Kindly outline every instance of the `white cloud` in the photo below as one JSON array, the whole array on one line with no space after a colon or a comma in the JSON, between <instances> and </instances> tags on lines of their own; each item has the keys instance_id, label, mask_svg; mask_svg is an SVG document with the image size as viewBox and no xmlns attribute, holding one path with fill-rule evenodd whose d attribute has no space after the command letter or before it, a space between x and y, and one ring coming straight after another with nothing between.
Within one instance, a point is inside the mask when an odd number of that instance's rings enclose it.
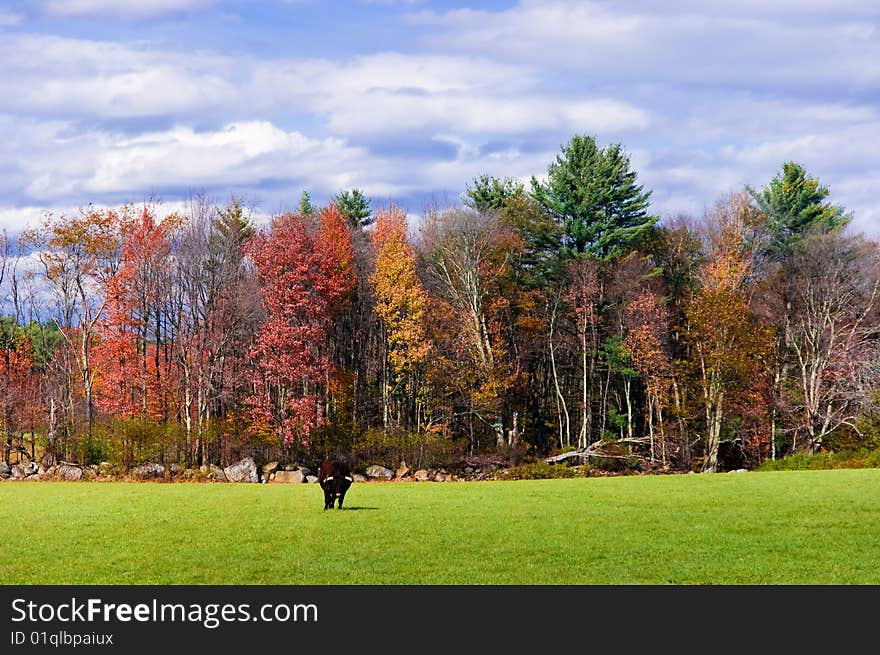
<instances>
[{"instance_id":1,"label":"white cloud","mask_svg":"<svg viewBox=\"0 0 880 655\"><path fill-rule=\"evenodd\" d=\"M549 65L556 71L588 71L608 83L636 80L662 82L788 87L810 81L839 85L874 85L880 82L880 43L876 38L877 3L847 2L838 10L830 11L829 4L809 3L802 12L800 3L787 2L781 7L750 0L747 4L714 2L710 6L695 2L671 7L667 4L521 0L515 7L496 12L467 9L437 13L428 11L411 14L410 22L431 29L425 43L445 50L475 52L513 62Z\"/></svg>"},{"instance_id":2,"label":"white cloud","mask_svg":"<svg viewBox=\"0 0 880 655\"><path fill-rule=\"evenodd\" d=\"M223 197L235 191L257 201L268 211L279 210L285 197L288 205L306 187L317 197L327 197L344 187L359 186L369 197L400 198L439 189L461 190L468 181L482 173L519 177L544 168L552 152L525 154L513 148L500 152L486 153L453 136L458 155L445 162L427 162L404 155L392 158L373 155L338 138L313 139L295 131L286 131L266 121L246 121L229 124L218 130L197 131L185 126L133 136L107 132L76 133L65 123L42 123L18 120L16 138L0 142L0 161L9 162L0 180L0 197L9 198L26 190L19 207L9 206L0 211L0 224L13 230L55 208L106 203L109 197L121 202L139 202L160 194L166 201L200 189ZM0 134L12 123L0 116Z\"/></svg>"},{"instance_id":3,"label":"white cloud","mask_svg":"<svg viewBox=\"0 0 880 655\"><path fill-rule=\"evenodd\" d=\"M90 118L124 118L158 116L178 116L199 113L209 108L235 105L239 92L232 78L236 67L230 59L216 55L167 52L147 45L82 40L42 35L11 35L0 39L0 57L4 62L3 80L5 91L0 100L0 110L69 117L86 116Z\"/></svg>"},{"instance_id":4,"label":"white cloud","mask_svg":"<svg viewBox=\"0 0 880 655\"><path fill-rule=\"evenodd\" d=\"M13 204L0 212L0 225L19 221L15 203L25 207L144 198L151 193L178 193L188 187L225 193L244 190L263 201L282 203L306 187L317 197L355 184L373 197L409 197L438 190L461 190L475 176L485 173L522 179L541 174L572 132L594 133L602 144L621 139L660 213L699 212L723 192L766 183L787 158L799 161L832 188L832 197L856 212L857 221L880 234L880 218L871 193L880 178L880 155L873 151L880 124L876 95L880 82L880 49L875 32L880 5L844 0L837 12L817 0L741 4L687 0L672 9L641 2L524 1L504 11L461 10L410 14L414 34L429 34L430 52L379 52L340 59L305 57L271 58L179 49L166 43L97 41L46 35L0 33L0 82L0 196ZM198 3L132 3L131 17L148 7L197 8ZM110 4L77 0L81 8Z\"/></svg>"},{"instance_id":5,"label":"white cloud","mask_svg":"<svg viewBox=\"0 0 880 655\"><path fill-rule=\"evenodd\" d=\"M569 131L615 131L646 128L652 119L644 108L585 89L571 98L542 90L539 77L525 67L500 64L478 56L406 55L399 53L379 53L337 62L319 58L260 61L249 57L234 58L216 54L175 52L145 44L124 44L43 36L25 35L0 38L0 58L6 62L5 84L7 92L0 98L0 110L69 118L129 119L159 117L180 121L188 117L218 121L239 116L244 106L251 115L300 112L324 122L333 134L350 137L418 131L433 134L454 130L471 134L520 134L542 130Z\"/></svg>"},{"instance_id":6,"label":"white cloud","mask_svg":"<svg viewBox=\"0 0 880 655\"><path fill-rule=\"evenodd\" d=\"M762 138L741 143L731 142L713 149L697 150L696 146L639 152L633 161L643 183L654 192L652 199L654 209L665 216L683 211L697 215L716 198L727 192L742 190L747 184L759 190L781 171L783 162L793 160L803 165L809 173L830 189L829 199L854 213L853 228L880 237L880 214L876 201L876 190L880 184L880 156L873 145L876 134L880 133L880 120L853 124L837 124L820 131L805 129L798 123L789 131L781 131L775 138L764 133Z\"/></svg>"},{"instance_id":7,"label":"white cloud","mask_svg":"<svg viewBox=\"0 0 880 655\"><path fill-rule=\"evenodd\" d=\"M381 134L420 131L455 131L466 134L509 135L548 130L563 131L612 131L647 127L650 121L648 112L623 102L606 99L568 102L562 99L551 98L481 97L468 94L444 94L427 97L396 94L370 93L364 100L372 110L364 113L359 104L340 102L328 110L328 125L332 131L342 134Z\"/></svg>"},{"instance_id":8,"label":"white cloud","mask_svg":"<svg viewBox=\"0 0 880 655\"><path fill-rule=\"evenodd\" d=\"M319 60L265 63L258 66L252 79L252 87L269 96L275 106L287 104L306 108L323 117L332 133L347 135L375 135L417 131L430 134L452 130L473 134L520 134L537 130L608 129L643 129L651 121L647 111L632 104L585 91L573 99L541 90L539 76L527 68L500 64L479 56L406 55L394 52L360 57L346 62Z\"/></svg>"},{"instance_id":9,"label":"white cloud","mask_svg":"<svg viewBox=\"0 0 880 655\"><path fill-rule=\"evenodd\" d=\"M172 14L200 9L212 4L213 0L46 0L43 4L45 10L49 13L67 16L91 15L100 17L121 18L144 18Z\"/></svg>"},{"instance_id":10,"label":"white cloud","mask_svg":"<svg viewBox=\"0 0 880 655\"><path fill-rule=\"evenodd\" d=\"M308 185L326 188L329 182L357 172L361 152L336 139L316 140L308 138L297 132L286 132L265 121L250 121L230 124L220 130L201 133L185 127L114 141L97 156L94 175L84 183L87 189L101 193L121 188L136 188L189 185L234 185L246 180L253 184L269 179L305 179Z\"/></svg>"},{"instance_id":11,"label":"white cloud","mask_svg":"<svg viewBox=\"0 0 880 655\"><path fill-rule=\"evenodd\" d=\"M23 187L28 197L40 203L64 201L87 202L124 194L130 199L142 198L163 189L256 187L266 180L278 180L324 191L334 190L368 177L368 170L378 162L368 163L364 152L338 139L311 139L295 131L287 132L265 121L245 121L230 124L218 130L198 132L189 127L178 127L132 137L108 132L69 133L69 126L61 124L18 123L19 139L0 145L0 158L18 163L0 182L0 192L15 193Z\"/></svg>"},{"instance_id":12,"label":"white cloud","mask_svg":"<svg viewBox=\"0 0 880 655\"><path fill-rule=\"evenodd\" d=\"M26 206L20 207L8 206L6 207L0 207L0 229L9 234L16 233L23 229L30 227L36 227L45 215L51 211L48 207Z\"/></svg>"}]
</instances>

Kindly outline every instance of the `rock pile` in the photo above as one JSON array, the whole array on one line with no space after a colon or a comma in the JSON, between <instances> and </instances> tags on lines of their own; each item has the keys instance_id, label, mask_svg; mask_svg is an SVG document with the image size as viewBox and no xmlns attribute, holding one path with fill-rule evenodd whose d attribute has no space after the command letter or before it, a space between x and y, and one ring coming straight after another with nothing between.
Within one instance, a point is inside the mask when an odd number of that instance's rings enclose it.
<instances>
[{"instance_id":1,"label":"rock pile","mask_svg":"<svg viewBox=\"0 0 880 655\"><path fill-rule=\"evenodd\" d=\"M212 463L196 468L177 463L168 464L150 463L128 468L106 462L88 466L65 462L46 468L35 462L19 463L10 465L0 461L0 480L128 481L211 482L295 484L316 483L317 478L309 467L299 464L283 465L275 461L258 466L250 456L223 468ZM354 482L381 481L438 482L451 481L496 479L496 473L502 466L497 462L477 460L467 460L454 467L444 468L422 468L414 470L403 460L394 470L379 464L371 464L364 469L364 474L354 473Z\"/></svg>"}]
</instances>

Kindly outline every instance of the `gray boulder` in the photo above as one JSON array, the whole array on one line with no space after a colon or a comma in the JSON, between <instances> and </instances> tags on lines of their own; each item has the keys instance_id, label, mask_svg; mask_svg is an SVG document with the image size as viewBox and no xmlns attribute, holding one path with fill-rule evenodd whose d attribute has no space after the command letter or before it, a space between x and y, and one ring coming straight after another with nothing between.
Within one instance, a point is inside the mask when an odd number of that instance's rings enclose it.
<instances>
[{"instance_id":1,"label":"gray boulder","mask_svg":"<svg viewBox=\"0 0 880 655\"><path fill-rule=\"evenodd\" d=\"M308 483L317 483L318 481L318 477L313 475L306 475L305 480Z\"/></svg>"},{"instance_id":2,"label":"gray boulder","mask_svg":"<svg viewBox=\"0 0 880 655\"><path fill-rule=\"evenodd\" d=\"M413 475L414 479L418 481L426 481L430 480L430 475L428 471L424 469L421 469L416 471Z\"/></svg>"},{"instance_id":3,"label":"gray boulder","mask_svg":"<svg viewBox=\"0 0 880 655\"><path fill-rule=\"evenodd\" d=\"M152 463L134 467L129 474L135 479L140 480L160 479L164 476L165 468L163 465L156 463Z\"/></svg>"},{"instance_id":4,"label":"gray boulder","mask_svg":"<svg viewBox=\"0 0 880 655\"><path fill-rule=\"evenodd\" d=\"M259 480L256 464L252 458L247 457L234 464L227 467L223 470L228 481L233 482L240 482L257 483Z\"/></svg>"},{"instance_id":5,"label":"gray boulder","mask_svg":"<svg viewBox=\"0 0 880 655\"><path fill-rule=\"evenodd\" d=\"M83 471L82 468L68 464L62 464L57 467L56 472L58 478L67 481L76 481L82 479L83 475Z\"/></svg>"},{"instance_id":6,"label":"gray boulder","mask_svg":"<svg viewBox=\"0 0 880 655\"><path fill-rule=\"evenodd\" d=\"M367 478L363 475L355 473L353 476L353 481L356 482L366 482Z\"/></svg>"},{"instance_id":7,"label":"gray boulder","mask_svg":"<svg viewBox=\"0 0 880 655\"><path fill-rule=\"evenodd\" d=\"M401 461L400 465L397 469L395 473L395 478L401 479L407 476L410 472L409 468L405 461Z\"/></svg>"},{"instance_id":8,"label":"gray boulder","mask_svg":"<svg viewBox=\"0 0 880 655\"><path fill-rule=\"evenodd\" d=\"M227 482L227 477L224 470L216 465L212 464L208 467L207 478L215 482Z\"/></svg>"},{"instance_id":9,"label":"gray boulder","mask_svg":"<svg viewBox=\"0 0 880 655\"><path fill-rule=\"evenodd\" d=\"M11 467L4 461L0 461L0 477L8 477L11 473Z\"/></svg>"},{"instance_id":10,"label":"gray boulder","mask_svg":"<svg viewBox=\"0 0 880 655\"><path fill-rule=\"evenodd\" d=\"M301 470L289 471L283 470L281 471L276 471L271 481L274 483L303 483L305 479L304 475Z\"/></svg>"},{"instance_id":11,"label":"gray boulder","mask_svg":"<svg viewBox=\"0 0 880 655\"><path fill-rule=\"evenodd\" d=\"M264 477L268 478L270 474L276 471L279 467L279 461L273 461L263 465L261 468Z\"/></svg>"},{"instance_id":12,"label":"gray boulder","mask_svg":"<svg viewBox=\"0 0 880 655\"><path fill-rule=\"evenodd\" d=\"M379 465L370 465L365 471L365 473L368 478L391 480L395 474L389 469Z\"/></svg>"}]
</instances>

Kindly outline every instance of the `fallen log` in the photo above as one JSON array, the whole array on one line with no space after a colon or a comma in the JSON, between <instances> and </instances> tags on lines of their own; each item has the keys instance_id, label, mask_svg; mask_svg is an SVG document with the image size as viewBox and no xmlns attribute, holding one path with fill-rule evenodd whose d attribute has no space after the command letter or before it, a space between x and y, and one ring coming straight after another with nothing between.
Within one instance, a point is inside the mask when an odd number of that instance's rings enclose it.
<instances>
[{"instance_id":1,"label":"fallen log","mask_svg":"<svg viewBox=\"0 0 880 655\"><path fill-rule=\"evenodd\" d=\"M600 440L589 445L585 448L578 449L550 457L544 459L544 461L549 464L557 463L570 459L577 458L584 464L589 457L596 457L616 459L627 459L633 457L643 458L633 454L621 455L618 453L613 453L603 452L604 447L611 445L628 444L641 444L645 443L645 439L622 439L618 440Z\"/></svg>"}]
</instances>

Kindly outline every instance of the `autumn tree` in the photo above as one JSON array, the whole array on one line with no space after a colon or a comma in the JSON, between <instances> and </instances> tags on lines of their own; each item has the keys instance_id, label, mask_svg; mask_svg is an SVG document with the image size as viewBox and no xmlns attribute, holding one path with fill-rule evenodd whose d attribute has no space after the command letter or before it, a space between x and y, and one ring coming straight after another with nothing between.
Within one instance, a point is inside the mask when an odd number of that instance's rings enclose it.
<instances>
[{"instance_id":1,"label":"autumn tree","mask_svg":"<svg viewBox=\"0 0 880 655\"><path fill-rule=\"evenodd\" d=\"M580 410L580 427L578 435L578 448L587 448L592 438L592 414L595 372L598 353L598 334L600 318L599 311L601 293L598 264L593 258L579 257L569 264L565 297L573 315L577 342L578 357L580 372L580 396L578 405Z\"/></svg>"},{"instance_id":2,"label":"autumn tree","mask_svg":"<svg viewBox=\"0 0 880 655\"><path fill-rule=\"evenodd\" d=\"M788 354L792 363L784 388L792 449L796 450L800 442L812 451L817 450L831 433L843 427L857 431L857 418L868 402L880 371L880 337L877 332L876 315L880 290L880 256L875 246L858 237L849 237L836 231L806 239L785 265L783 296L788 300L783 316Z\"/></svg>"},{"instance_id":3,"label":"autumn tree","mask_svg":"<svg viewBox=\"0 0 880 655\"><path fill-rule=\"evenodd\" d=\"M386 344L386 372L383 383L383 425L387 428L390 422L389 411L390 399L404 395L408 408L408 417L415 416L414 424L418 426L418 410L416 404L418 377L429 351L430 344L426 330L425 295L417 274L415 253L408 242L406 216L399 208L378 212L372 238L376 251L375 268L370 278L376 298L375 311L383 322Z\"/></svg>"},{"instance_id":4,"label":"autumn tree","mask_svg":"<svg viewBox=\"0 0 880 655\"><path fill-rule=\"evenodd\" d=\"M0 431L7 445L4 460L8 462L8 446L17 441L21 447L25 431L30 431L32 436L40 413L37 377L33 359L31 343L25 331L15 321L13 317L1 317L0 322L0 422ZM31 446L31 456L35 455L32 437Z\"/></svg>"},{"instance_id":5,"label":"autumn tree","mask_svg":"<svg viewBox=\"0 0 880 655\"><path fill-rule=\"evenodd\" d=\"M472 419L476 418L492 428L499 442L503 440L504 425L500 414L502 397L510 381L498 317L507 301L499 292L499 282L507 272L506 256L512 234L495 213L485 213L467 209L453 209L443 212L431 212L425 218L420 230L422 254L430 284L430 289L435 293L430 310L437 319L436 325L444 324L443 339L448 365L458 371L455 377L441 371L442 382L457 388L456 394L465 404L462 413L467 417L469 435L475 434Z\"/></svg>"},{"instance_id":6,"label":"autumn tree","mask_svg":"<svg viewBox=\"0 0 880 655\"><path fill-rule=\"evenodd\" d=\"M664 424L664 410L667 405L673 377L673 369L669 347L669 314L662 297L645 285L637 296L628 302L623 311L626 324L626 334L623 343L631 354L632 365L644 381L646 396L646 421L648 430L650 454L652 461L659 457L664 466L668 464L669 453Z\"/></svg>"},{"instance_id":7,"label":"autumn tree","mask_svg":"<svg viewBox=\"0 0 880 655\"><path fill-rule=\"evenodd\" d=\"M168 234L175 224L174 216L158 222L149 207L145 206L140 214L120 225L123 242L119 263L106 285L106 314L100 325L100 339L95 350L97 360L101 362L101 384L96 400L98 407L114 415L158 419L163 417L162 388L162 371L158 348L162 341L162 323L168 278L170 246Z\"/></svg>"},{"instance_id":8,"label":"autumn tree","mask_svg":"<svg viewBox=\"0 0 880 655\"><path fill-rule=\"evenodd\" d=\"M326 342L331 322L346 300L353 286L351 246L346 223L332 204L318 216L303 214L284 214L273 218L268 230L257 232L248 243L247 251L253 261L261 287L266 319L259 332L252 354L255 364L254 395L251 400L255 425L275 435L279 444L307 441L312 430L325 422L327 393L331 369L326 350Z\"/></svg>"},{"instance_id":9,"label":"autumn tree","mask_svg":"<svg viewBox=\"0 0 880 655\"><path fill-rule=\"evenodd\" d=\"M65 396L62 401L72 428L76 420L75 401L78 390L83 394L86 418L87 440L84 459L89 460L92 455L92 436L95 418L95 384L97 373L94 357L98 324L102 320L107 301L106 285L115 272L118 261L120 242L118 228L121 216L116 212L90 209L81 211L78 215L47 215L40 226L28 234L28 240L37 250L42 272L55 301L55 313L53 317L60 329L72 367L69 372Z\"/></svg>"},{"instance_id":10,"label":"autumn tree","mask_svg":"<svg viewBox=\"0 0 880 655\"><path fill-rule=\"evenodd\" d=\"M496 215L456 209L443 212L435 212L426 217L422 227L421 233L429 269L446 297L462 318L462 334L476 365L486 372L492 371L495 364L494 346L486 311L486 303L490 284L486 276L497 272L497 258L502 228Z\"/></svg>"},{"instance_id":11,"label":"autumn tree","mask_svg":"<svg viewBox=\"0 0 880 655\"><path fill-rule=\"evenodd\" d=\"M748 386L750 381L763 373L770 348L770 331L759 324L750 310L744 285L750 274L750 258L745 236L748 229L748 207L741 196L730 196L716 203L707 222L707 245L710 255L700 271L701 287L686 310L690 357L694 367L705 420L705 454L702 471L715 472L718 466L718 457L724 423L726 404L737 390Z\"/></svg>"},{"instance_id":12,"label":"autumn tree","mask_svg":"<svg viewBox=\"0 0 880 655\"><path fill-rule=\"evenodd\" d=\"M208 441L212 418L245 415L244 396L248 395L249 355L262 314L258 285L248 267L244 249L254 231L253 224L240 200L234 197L225 207L217 208L204 198L196 197L190 203L182 228L177 232L173 246L176 257L171 294L170 333L174 368L178 371L180 412L193 459L204 463L208 456Z\"/></svg>"}]
</instances>

